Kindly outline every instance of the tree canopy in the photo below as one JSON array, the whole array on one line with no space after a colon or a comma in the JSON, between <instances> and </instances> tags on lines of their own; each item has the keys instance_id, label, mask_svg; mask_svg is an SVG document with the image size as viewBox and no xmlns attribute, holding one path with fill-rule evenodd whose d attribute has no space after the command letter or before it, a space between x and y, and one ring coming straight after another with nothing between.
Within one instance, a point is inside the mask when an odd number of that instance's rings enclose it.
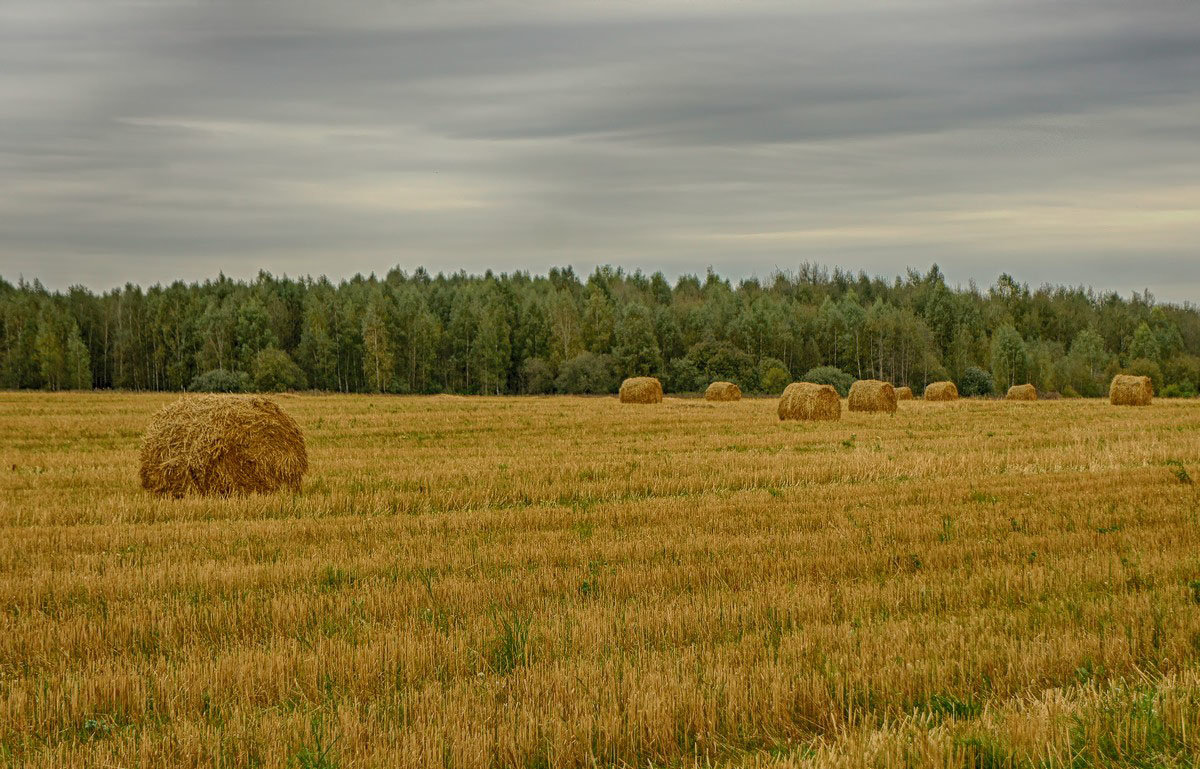
<instances>
[{"instance_id":1,"label":"tree canopy","mask_svg":"<svg viewBox=\"0 0 1200 769\"><path fill-rule=\"evenodd\" d=\"M890 279L803 263L797 270L733 283L712 272L677 278L605 266L583 279L568 266L545 274L431 274L423 269L332 282L323 277L294 279L261 273L252 282L228 279L143 287L130 284L99 294L77 286L65 292L49 292L38 281L0 282L0 388L183 390L212 371L259 389L304 388L349 392L505 394L559 392L611 392L626 375L658 375L671 391L700 391L712 380L730 380L748 392L775 392L814 369L833 368L851 378L877 378L919 389L932 380L970 381L977 390L979 371L991 377L997 391L1028 381L1045 391L1092 396L1104 393L1109 377L1121 370L1149 371L1164 392L1190 394L1200 389L1200 312L1195 305L1158 304L1149 293L1099 294L1082 287L1044 286L1034 289L1003 273L991 288L948 286L938 266Z\"/></svg>"}]
</instances>

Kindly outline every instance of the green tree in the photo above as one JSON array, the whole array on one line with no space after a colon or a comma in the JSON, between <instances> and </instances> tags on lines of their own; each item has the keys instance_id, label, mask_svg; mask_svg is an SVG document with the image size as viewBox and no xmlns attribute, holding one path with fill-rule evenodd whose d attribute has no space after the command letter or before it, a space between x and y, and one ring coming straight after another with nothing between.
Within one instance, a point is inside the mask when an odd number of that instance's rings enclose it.
<instances>
[{"instance_id":1,"label":"green tree","mask_svg":"<svg viewBox=\"0 0 1200 769\"><path fill-rule=\"evenodd\" d=\"M230 305L217 297L210 297L197 323L197 330L201 341L196 354L196 368L201 371L233 369L236 362L234 353L235 343L235 319Z\"/></svg>"},{"instance_id":2,"label":"green tree","mask_svg":"<svg viewBox=\"0 0 1200 769\"><path fill-rule=\"evenodd\" d=\"M553 392L554 386L554 377L552 369L546 360L539 358L526 358L522 363L520 371L521 393L529 395L540 395Z\"/></svg>"},{"instance_id":3,"label":"green tree","mask_svg":"<svg viewBox=\"0 0 1200 769\"><path fill-rule=\"evenodd\" d=\"M614 392L619 382L615 369L615 362L611 356L600 356L587 351L565 362L560 369L556 382L557 391L568 394L601 394Z\"/></svg>"},{"instance_id":4,"label":"green tree","mask_svg":"<svg viewBox=\"0 0 1200 769\"><path fill-rule=\"evenodd\" d=\"M65 345L64 368L64 386L69 389L78 390L91 389L93 384L89 352L82 338L78 325L72 320L68 331Z\"/></svg>"},{"instance_id":5,"label":"green tree","mask_svg":"<svg viewBox=\"0 0 1200 769\"><path fill-rule=\"evenodd\" d=\"M342 390L338 367L339 362L338 327L334 303L336 294L328 281L323 280L311 286L304 299L299 343L296 352L296 359L306 373L310 384L316 388L326 390Z\"/></svg>"},{"instance_id":6,"label":"green tree","mask_svg":"<svg viewBox=\"0 0 1200 769\"><path fill-rule=\"evenodd\" d=\"M585 349L597 354L607 354L612 350L614 315L611 303L603 291L597 289L591 292L585 307L582 324L582 342Z\"/></svg>"},{"instance_id":7,"label":"green tree","mask_svg":"<svg viewBox=\"0 0 1200 769\"><path fill-rule=\"evenodd\" d=\"M215 369L201 374L194 378L187 389L192 392L221 393L242 393L251 389L250 376L245 372L235 372L222 369Z\"/></svg>"},{"instance_id":8,"label":"green tree","mask_svg":"<svg viewBox=\"0 0 1200 769\"><path fill-rule=\"evenodd\" d=\"M579 310L574 298L568 291L558 290L551 299L549 316L551 332L551 343L550 359L553 365L574 358L583 349L581 338L581 320Z\"/></svg>"},{"instance_id":9,"label":"green tree","mask_svg":"<svg viewBox=\"0 0 1200 769\"><path fill-rule=\"evenodd\" d=\"M378 285L371 293L363 316L362 327L363 351L363 370L369 389L373 392L391 392L395 390L396 370L395 348L390 329L394 319L394 309L386 290Z\"/></svg>"},{"instance_id":10,"label":"green tree","mask_svg":"<svg viewBox=\"0 0 1200 769\"><path fill-rule=\"evenodd\" d=\"M839 305L827 296L819 308L816 320L821 332L824 343L823 348L826 354L822 356L824 360L831 361L834 368L841 366L841 354L844 348L844 337L846 329L846 320Z\"/></svg>"},{"instance_id":11,"label":"green tree","mask_svg":"<svg viewBox=\"0 0 1200 769\"><path fill-rule=\"evenodd\" d=\"M851 288L840 302L838 309L843 324L847 347L853 356L853 367L858 377L862 378L862 345L867 317L867 312L862 307L857 298L855 291Z\"/></svg>"},{"instance_id":12,"label":"green tree","mask_svg":"<svg viewBox=\"0 0 1200 769\"><path fill-rule=\"evenodd\" d=\"M500 395L507 391L508 368L511 357L511 346L509 325L503 308L493 300L483 311L472 352L475 374L480 393L485 394Z\"/></svg>"},{"instance_id":13,"label":"green tree","mask_svg":"<svg viewBox=\"0 0 1200 769\"><path fill-rule=\"evenodd\" d=\"M236 315L235 336L238 363L244 370L249 371L258 352L269 347L278 346L279 342L272 328L272 320L263 303L252 296L239 305Z\"/></svg>"},{"instance_id":14,"label":"green tree","mask_svg":"<svg viewBox=\"0 0 1200 769\"><path fill-rule=\"evenodd\" d=\"M285 351L270 346L262 350L256 355L252 365L252 379L255 390L261 392L281 392L307 389L308 385L306 375Z\"/></svg>"},{"instance_id":15,"label":"green tree","mask_svg":"<svg viewBox=\"0 0 1200 769\"><path fill-rule=\"evenodd\" d=\"M398 289L394 306L394 333L396 358L398 365L398 389L402 392L427 392L432 388L433 376L442 334L441 325L420 291L410 286Z\"/></svg>"},{"instance_id":16,"label":"green tree","mask_svg":"<svg viewBox=\"0 0 1200 769\"><path fill-rule=\"evenodd\" d=\"M47 389L60 390L67 386L67 353L64 339L61 332L61 319L53 308L48 307L43 312L38 327L35 345L42 381Z\"/></svg>"},{"instance_id":17,"label":"green tree","mask_svg":"<svg viewBox=\"0 0 1200 769\"><path fill-rule=\"evenodd\" d=\"M1013 385L1025 383L1029 380L1029 355L1020 333L1010 325L1000 326L993 334L991 360L993 378L999 391L1003 392Z\"/></svg>"},{"instance_id":18,"label":"green tree","mask_svg":"<svg viewBox=\"0 0 1200 769\"><path fill-rule=\"evenodd\" d=\"M1105 348L1104 339L1095 329L1087 328L1078 333L1072 343L1067 356L1060 365L1059 379L1065 395L1071 392L1088 397L1096 397L1104 392L1105 378L1113 357Z\"/></svg>"},{"instance_id":19,"label":"green tree","mask_svg":"<svg viewBox=\"0 0 1200 769\"><path fill-rule=\"evenodd\" d=\"M1136 329L1128 346L1127 355L1131 360L1142 359L1158 362L1163 357L1158 340L1147 322L1143 322Z\"/></svg>"},{"instance_id":20,"label":"green tree","mask_svg":"<svg viewBox=\"0 0 1200 769\"><path fill-rule=\"evenodd\" d=\"M985 370L972 366L966 369L958 382L958 389L961 395L965 397L990 396L995 392L993 378Z\"/></svg>"},{"instance_id":21,"label":"green tree","mask_svg":"<svg viewBox=\"0 0 1200 769\"><path fill-rule=\"evenodd\" d=\"M832 366L822 366L810 370L803 375L799 381L820 384L832 385L841 397L846 397L852 384L855 380L852 375Z\"/></svg>"},{"instance_id":22,"label":"green tree","mask_svg":"<svg viewBox=\"0 0 1200 769\"><path fill-rule=\"evenodd\" d=\"M615 354L624 376L642 376L656 374L662 367L662 356L659 348L652 317L648 308L640 303L634 302L626 308L617 330Z\"/></svg>"},{"instance_id":23,"label":"green tree","mask_svg":"<svg viewBox=\"0 0 1200 769\"><path fill-rule=\"evenodd\" d=\"M758 369L758 385L756 389L768 394L777 395L781 393L791 381L791 375L783 362L773 358L764 358L760 363Z\"/></svg>"}]
</instances>

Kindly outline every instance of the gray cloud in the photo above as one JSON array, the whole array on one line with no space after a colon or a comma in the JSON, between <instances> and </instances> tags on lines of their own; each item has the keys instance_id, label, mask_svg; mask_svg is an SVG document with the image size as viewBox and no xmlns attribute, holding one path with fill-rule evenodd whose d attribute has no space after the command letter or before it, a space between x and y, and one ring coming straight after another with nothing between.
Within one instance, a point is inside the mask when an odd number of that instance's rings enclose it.
<instances>
[{"instance_id":1,"label":"gray cloud","mask_svg":"<svg viewBox=\"0 0 1200 769\"><path fill-rule=\"evenodd\" d=\"M815 260L887 274L937 261L952 280L990 282L1003 270L1033 283L1052 281L1128 290L1148 287L1163 299L1200 300L1200 8L1187 2L911 2L894 4L709 2L634 4L541 1L324 4L11 0L0 8L0 102L10 106L0 124L0 172L10 193L0 198L0 276L38 276L54 287L80 282L96 287L226 274L382 271L395 264L443 269L545 269L551 265L613 263L676 274L712 266L736 277Z\"/></svg>"}]
</instances>

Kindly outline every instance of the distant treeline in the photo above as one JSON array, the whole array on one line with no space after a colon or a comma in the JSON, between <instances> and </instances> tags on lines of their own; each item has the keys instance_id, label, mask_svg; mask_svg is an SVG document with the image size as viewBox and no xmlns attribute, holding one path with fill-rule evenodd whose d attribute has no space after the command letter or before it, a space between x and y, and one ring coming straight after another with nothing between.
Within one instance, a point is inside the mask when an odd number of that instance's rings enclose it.
<instances>
[{"instance_id":1,"label":"distant treeline","mask_svg":"<svg viewBox=\"0 0 1200 769\"><path fill-rule=\"evenodd\" d=\"M98 295L78 286L64 293L47 291L38 282L0 283L0 384L2 388L174 390L313 389L348 392L517 394L613 392L626 375L657 375L671 392L696 392L715 380L731 380L747 391L778 393L789 381L806 378L843 384L854 378L878 378L919 390L931 380L954 379L965 394L985 394L1025 382L1066 395L1100 396L1117 370L1149 374L1163 395L1192 395L1200 385L1200 309L1157 303L1147 294L1097 294L1087 289L1047 286L1033 290L1004 274L988 290L949 288L937 266L890 280L807 264L792 272L733 284L714 274L681 276L673 285L661 275L603 267L583 280L567 267L539 277L527 273L432 276L423 269L347 280L277 278L263 272L251 283L227 279L142 288L132 285Z\"/></svg>"}]
</instances>

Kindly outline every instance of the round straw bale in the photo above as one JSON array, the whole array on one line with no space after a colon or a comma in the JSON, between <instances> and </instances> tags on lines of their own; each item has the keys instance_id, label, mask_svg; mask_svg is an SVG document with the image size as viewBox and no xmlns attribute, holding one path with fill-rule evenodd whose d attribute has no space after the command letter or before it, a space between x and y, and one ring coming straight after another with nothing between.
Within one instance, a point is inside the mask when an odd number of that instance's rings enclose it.
<instances>
[{"instance_id":1,"label":"round straw bale","mask_svg":"<svg viewBox=\"0 0 1200 769\"><path fill-rule=\"evenodd\" d=\"M1138 406L1151 404L1153 395L1153 388L1151 379L1147 376L1123 375L1116 375L1112 381L1110 387L1110 404L1115 405L1125 405Z\"/></svg>"},{"instance_id":2,"label":"round straw bale","mask_svg":"<svg viewBox=\"0 0 1200 769\"><path fill-rule=\"evenodd\" d=\"M895 412L897 408L897 399L894 387L891 383L878 380L857 380L851 386L848 398L848 406L850 411L874 412Z\"/></svg>"},{"instance_id":3,"label":"round straw bale","mask_svg":"<svg viewBox=\"0 0 1200 769\"><path fill-rule=\"evenodd\" d=\"M621 403L637 403L650 404L662 402L663 394L661 383L656 377L632 377L624 380L620 386L619 399Z\"/></svg>"},{"instance_id":4,"label":"round straw bale","mask_svg":"<svg viewBox=\"0 0 1200 769\"><path fill-rule=\"evenodd\" d=\"M1023 384L1021 385L1015 385L1009 388L1006 395L1006 400L1029 401L1034 401L1038 400L1038 395L1036 387L1031 384Z\"/></svg>"},{"instance_id":5,"label":"round straw bale","mask_svg":"<svg viewBox=\"0 0 1200 769\"><path fill-rule=\"evenodd\" d=\"M832 386L805 382L791 383L784 391L778 403L778 415L780 420L839 420L841 413L841 402L837 392Z\"/></svg>"},{"instance_id":6,"label":"round straw bale","mask_svg":"<svg viewBox=\"0 0 1200 769\"><path fill-rule=\"evenodd\" d=\"M904 401L913 400L914 396L911 387L905 386L895 388L895 393L897 401Z\"/></svg>"},{"instance_id":7,"label":"round straw bale","mask_svg":"<svg viewBox=\"0 0 1200 769\"><path fill-rule=\"evenodd\" d=\"M942 381L928 384L924 391L924 399L928 401L950 401L957 400L959 396L956 385L951 381Z\"/></svg>"},{"instance_id":8,"label":"round straw bale","mask_svg":"<svg viewBox=\"0 0 1200 769\"><path fill-rule=\"evenodd\" d=\"M710 384L706 390L705 395L705 399L711 401L733 401L740 400L742 396L740 388L735 384L730 382L718 381Z\"/></svg>"},{"instance_id":9,"label":"round straw bale","mask_svg":"<svg viewBox=\"0 0 1200 769\"><path fill-rule=\"evenodd\" d=\"M167 405L154 416L143 439L140 454L140 476L142 486L153 493L176 497L192 494L224 496L276 491L282 486L297 491L308 465L305 441L297 423L269 399L257 396L219 395L189 395Z\"/></svg>"}]
</instances>

